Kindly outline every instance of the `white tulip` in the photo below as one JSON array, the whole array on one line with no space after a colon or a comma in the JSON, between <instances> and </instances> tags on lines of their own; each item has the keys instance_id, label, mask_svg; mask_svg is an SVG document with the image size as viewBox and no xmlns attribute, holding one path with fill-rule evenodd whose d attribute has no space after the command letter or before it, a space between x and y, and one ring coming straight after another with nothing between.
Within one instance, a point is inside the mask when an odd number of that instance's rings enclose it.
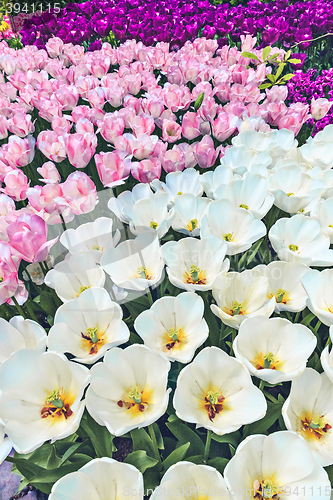
<instances>
[{"instance_id":1,"label":"white tulip","mask_svg":"<svg viewBox=\"0 0 333 500\"><path fill-rule=\"evenodd\" d=\"M164 267L164 263L158 238L156 233L152 228L138 235L135 239L122 242L115 248L109 248L103 255L101 261L101 265L105 271L109 274L113 282L119 287L130 290L138 290L143 291L158 284L161 280Z\"/></svg>"},{"instance_id":2,"label":"white tulip","mask_svg":"<svg viewBox=\"0 0 333 500\"><path fill-rule=\"evenodd\" d=\"M302 285L301 279L303 275L309 271L309 267L301 262L292 262L274 261L263 268L266 275L269 281L268 292L268 296L270 299L273 295L276 299L275 310L276 314L282 311L298 312L305 309L308 296Z\"/></svg>"},{"instance_id":3,"label":"white tulip","mask_svg":"<svg viewBox=\"0 0 333 500\"><path fill-rule=\"evenodd\" d=\"M167 272L170 282L177 287L190 291L200 290L205 291L211 289L215 280L218 275L226 273L229 267L229 259L224 260L227 248L226 243L213 235L211 235L199 240L192 238L184 238L178 241L172 241L165 243L162 247L162 253L167 265Z\"/></svg>"},{"instance_id":4,"label":"white tulip","mask_svg":"<svg viewBox=\"0 0 333 500\"><path fill-rule=\"evenodd\" d=\"M251 213L254 218L261 219L265 216L272 206L274 202L274 197L268 190L268 183L266 179L260 175L251 173L246 175L241 179L235 179L228 184L219 186L214 193L214 199L225 199L230 201L235 208L239 207L244 209Z\"/></svg>"},{"instance_id":5,"label":"white tulip","mask_svg":"<svg viewBox=\"0 0 333 500\"><path fill-rule=\"evenodd\" d=\"M208 208L207 213L203 218L201 224L201 229L200 234L202 238L212 234L225 241L227 248L226 255L234 255L245 251L249 249L253 243L262 237L266 235L266 225L260 220L254 218L252 214L243 208L236 208L229 200L224 199L211 202Z\"/></svg>"},{"instance_id":6,"label":"white tulip","mask_svg":"<svg viewBox=\"0 0 333 500\"><path fill-rule=\"evenodd\" d=\"M305 370L307 361L314 350L317 342L316 336L306 326L299 324L294 324L287 320L282 318L275 318L269 319L262 316L247 319L242 323L233 344L233 348L235 355L249 371L251 375L253 375L271 384L276 384L282 382L291 380L298 376Z\"/></svg>"},{"instance_id":7,"label":"white tulip","mask_svg":"<svg viewBox=\"0 0 333 500\"><path fill-rule=\"evenodd\" d=\"M118 218L121 222L128 223L129 221L128 217L123 213L123 208L128 205L130 206L135 204L139 200L148 198L153 195L153 191L150 188L148 184L139 183L134 186L132 191L125 191L121 193L118 197L114 197L109 200L108 205L109 210L113 212Z\"/></svg>"},{"instance_id":8,"label":"white tulip","mask_svg":"<svg viewBox=\"0 0 333 500\"><path fill-rule=\"evenodd\" d=\"M201 221L208 209L211 202L210 198L196 197L192 194L182 194L175 199L174 206L172 209L172 213L174 216L172 220L172 228L176 231L183 233L189 236L199 236L200 231Z\"/></svg>"},{"instance_id":9,"label":"white tulip","mask_svg":"<svg viewBox=\"0 0 333 500\"><path fill-rule=\"evenodd\" d=\"M306 368L302 375L292 382L290 394L283 406L282 411L283 418L287 429L295 432L305 439L314 457L319 464L323 466L333 465L333 384L324 372L320 374L312 368Z\"/></svg>"},{"instance_id":10,"label":"white tulip","mask_svg":"<svg viewBox=\"0 0 333 500\"><path fill-rule=\"evenodd\" d=\"M25 349L34 349L39 352L43 352L46 350L47 334L43 327L34 321L29 319L25 319L21 316L15 316L8 321L0 317L0 364L2 363L18 350Z\"/></svg>"},{"instance_id":11,"label":"white tulip","mask_svg":"<svg viewBox=\"0 0 333 500\"><path fill-rule=\"evenodd\" d=\"M65 353L67 352L77 357L72 360L87 364L91 364L101 358L111 348L128 341L130 333L126 325L122 320L123 313L121 307L116 303L112 301L107 291L103 288L93 287L83 292L79 297L68 302L59 307L55 315L54 324L50 330L48 336L48 346L50 350L60 353Z\"/></svg>"},{"instance_id":12,"label":"white tulip","mask_svg":"<svg viewBox=\"0 0 333 500\"><path fill-rule=\"evenodd\" d=\"M95 261L95 256L89 252L81 251L71 255L63 261L56 265L53 269L49 271L45 277L45 284L55 290L59 298L64 302L76 298L85 290L94 286L103 287L105 280L105 275L103 270Z\"/></svg>"},{"instance_id":13,"label":"white tulip","mask_svg":"<svg viewBox=\"0 0 333 500\"><path fill-rule=\"evenodd\" d=\"M76 253L79 251L89 251L94 255L96 262L100 262L101 257L106 248L110 247L114 247L118 244L121 235L118 229L112 234L113 222L112 218L101 217L92 222L86 223L81 225L76 229L68 229L61 234L60 241L63 246L69 250L71 254Z\"/></svg>"},{"instance_id":14,"label":"white tulip","mask_svg":"<svg viewBox=\"0 0 333 500\"><path fill-rule=\"evenodd\" d=\"M67 437L75 432L79 427L85 404L81 399L90 377L89 372L87 368L67 360L65 356L50 352L40 353L35 350L24 349L19 351L3 362L0 368L0 419L5 423L5 431L18 453L29 453L35 450L46 441L51 440L51 442Z\"/></svg>"},{"instance_id":15,"label":"white tulip","mask_svg":"<svg viewBox=\"0 0 333 500\"><path fill-rule=\"evenodd\" d=\"M187 193L193 194L194 196L198 197L202 196L203 190L200 181L200 174L195 168L188 168L181 172L180 171L168 173L165 178L165 182L162 182L157 179L153 180L150 185L154 191L167 193L169 198L169 206L172 206L176 198L180 195Z\"/></svg>"},{"instance_id":16,"label":"white tulip","mask_svg":"<svg viewBox=\"0 0 333 500\"><path fill-rule=\"evenodd\" d=\"M0 465L6 459L12 448L12 444L8 437L5 437L5 427L0 421Z\"/></svg>"},{"instance_id":17,"label":"white tulip","mask_svg":"<svg viewBox=\"0 0 333 500\"><path fill-rule=\"evenodd\" d=\"M245 136L249 136L250 140L253 138L253 131L245 131L247 132L242 132L232 139L234 146L226 148L225 153L221 161L221 165L232 169L233 173L242 176L248 172L260 174L265 178L268 174L267 167L271 164L272 158L265 148L263 149L256 150L256 146L260 147L263 143L262 141L252 142L251 145L247 143ZM238 140L243 141L241 140L245 139L244 143L239 145L235 143ZM254 132L254 133L257 138L257 132ZM266 133L262 135L266 137Z\"/></svg>"},{"instance_id":18,"label":"white tulip","mask_svg":"<svg viewBox=\"0 0 333 500\"><path fill-rule=\"evenodd\" d=\"M190 292L184 292L175 297L165 296L155 302L150 309L142 312L136 319L134 323L134 328L150 349L158 353L171 361L178 361L184 363L190 362L194 355L196 349L205 342L208 336L208 326L206 322L203 318L204 310L204 303L202 298L195 294Z\"/></svg>"},{"instance_id":19,"label":"white tulip","mask_svg":"<svg viewBox=\"0 0 333 500\"><path fill-rule=\"evenodd\" d=\"M332 197L318 203L311 211L311 217L319 221L322 231L326 233L330 238L330 244L333 244L333 197Z\"/></svg>"},{"instance_id":20,"label":"white tulip","mask_svg":"<svg viewBox=\"0 0 333 500\"><path fill-rule=\"evenodd\" d=\"M331 494L331 485L326 471L317 463L305 441L299 436L293 432L287 431L280 431L269 435L252 435L245 439L238 447L235 454L228 463L224 471L224 475L227 486L232 492L234 500L246 500L253 497L259 500L277 499L306 500L327 500Z\"/></svg>"},{"instance_id":21,"label":"white tulip","mask_svg":"<svg viewBox=\"0 0 333 500\"><path fill-rule=\"evenodd\" d=\"M274 312L275 302L275 297L268 298L268 278L264 275L263 266L258 266L250 270L246 270L240 273L232 272L219 276L215 281L213 289L213 295L217 304L212 304L211 309L214 314L220 318L223 323L234 328L238 329L242 322L247 318L255 316L264 316L268 317Z\"/></svg>"},{"instance_id":22,"label":"white tulip","mask_svg":"<svg viewBox=\"0 0 333 500\"><path fill-rule=\"evenodd\" d=\"M232 168L224 165L220 165L212 171L205 172L201 177L200 181L206 194L208 198L214 199L214 194L216 189L220 186L229 184L235 178L240 178L240 175L234 175ZM235 148L227 148L230 149L237 149Z\"/></svg>"},{"instance_id":23,"label":"white tulip","mask_svg":"<svg viewBox=\"0 0 333 500\"><path fill-rule=\"evenodd\" d=\"M304 215L298 214L288 218L281 218L273 225L269 232L269 238L274 250L277 252L279 259L290 262L302 262L309 266L317 266L324 267L333 265L333 250L329 250L330 242L330 238L321 229L318 221Z\"/></svg>"},{"instance_id":24,"label":"white tulip","mask_svg":"<svg viewBox=\"0 0 333 500\"><path fill-rule=\"evenodd\" d=\"M330 353L329 351L329 346L327 345L322 352L321 357L321 363L324 370L324 371L332 383L333 383L333 350L332 348ZM330 339L332 345L333 335L333 326L331 326L329 330Z\"/></svg>"},{"instance_id":25,"label":"white tulip","mask_svg":"<svg viewBox=\"0 0 333 500\"><path fill-rule=\"evenodd\" d=\"M302 283L308 295L307 305L311 312L317 316L320 320L323 323L327 326L333 325L333 269L326 269L322 271L311 270L302 277Z\"/></svg>"},{"instance_id":26,"label":"white tulip","mask_svg":"<svg viewBox=\"0 0 333 500\"><path fill-rule=\"evenodd\" d=\"M116 460L106 457L93 459L76 472L70 473L64 476L55 483L52 488L49 500L115 500L124 499L135 491L135 498L138 500L143 500L144 489L142 474L133 466L129 464L118 462Z\"/></svg>"},{"instance_id":27,"label":"white tulip","mask_svg":"<svg viewBox=\"0 0 333 500\"><path fill-rule=\"evenodd\" d=\"M142 345L135 344L123 350L116 347L107 352L103 362L92 366L90 384L86 396L86 405L91 416L102 426L106 426L110 433L116 436L120 436L135 428L141 428L149 425L157 420L165 413L168 404L170 388L167 390L168 373L170 369L170 362Z\"/></svg>"},{"instance_id":28,"label":"white tulip","mask_svg":"<svg viewBox=\"0 0 333 500\"><path fill-rule=\"evenodd\" d=\"M157 500L162 496L168 500L174 498L175 492L179 492L182 498L204 498L207 500L217 499L222 497L226 500L229 500L229 493L222 475L214 468L206 465L197 465L191 462L183 461L175 464L170 467L164 475L159 486L154 491L149 500Z\"/></svg>"},{"instance_id":29,"label":"white tulip","mask_svg":"<svg viewBox=\"0 0 333 500\"><path fill-rule=\"evenodd\" d=\"M178 417L186 422L195 423L197 428L204 427L221 436L235 431L243 425L259 420L265 416L267 408L267 404L263 393L254 385L248 372L240 362L217 347L207 347L201 351L191 363L182 369L178 377L173 403Z\"/></svg>"}]
</instances>

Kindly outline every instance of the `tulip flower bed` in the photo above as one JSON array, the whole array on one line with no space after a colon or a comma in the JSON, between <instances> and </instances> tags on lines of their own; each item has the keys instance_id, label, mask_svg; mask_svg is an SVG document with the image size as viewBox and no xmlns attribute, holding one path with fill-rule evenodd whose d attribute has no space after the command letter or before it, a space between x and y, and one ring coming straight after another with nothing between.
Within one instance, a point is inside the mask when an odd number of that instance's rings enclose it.
<instances>
[{"instance_id":1,"label":"tulip flower bed","mask_svg":"<svg viewBox=\"0 0 333 500\"><path fill-rule=\"evenodd\" d=\"M242 36L242 48L219 47L216 40L201 38L185 44L178 52L170 52L166 42L150 48L132 39L116 48L105 42L100 50L85 53L82 46L65 45L59 37L50 38L44 51L32 45L16 51L0 42L0 184L0 459L10 461L21 478L20 491L33 487L53 500L149 498L164 496L275 499L329 499L333 474L333 355L330 347L333 334L332 268L333 262L333 125L328 125L312 139L307 121L323 119L331 104L325 99L287 104L288 67L299 62L279 48L255 48L255 38Z\"/></svg>"}]
</instances>

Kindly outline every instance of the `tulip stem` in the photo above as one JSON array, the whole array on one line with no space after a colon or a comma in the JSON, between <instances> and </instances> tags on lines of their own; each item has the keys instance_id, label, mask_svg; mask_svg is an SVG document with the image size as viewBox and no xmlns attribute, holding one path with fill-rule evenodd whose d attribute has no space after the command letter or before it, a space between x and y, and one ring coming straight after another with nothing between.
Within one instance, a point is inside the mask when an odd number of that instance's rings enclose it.
<instances>
[{"instance_id":1,"label":"tulip stem","mask_svg":"<svg viewBox=\"0 0 333 500\"><path fill-rule=\"evenodd\" d=\"M16 298L14 297L16 296L13 296L11 297L16 307L16 308L21 316L25 319L27 319L25 314L22 308L19 304Z\"/></svg>"},{"instance_id":2,"label":"tulip stem","mask_svg":"<svg viewBox=\"0 0 333 500\"><path fill-rule=\"evenodd\" d=\"M38 323L38 320L29 302L29 300L26 301L26 306L29 314L32 320L33 320Z\"/></svg>"},{"instance_id":3,"label":"tulip stem","mask_svg":"<svg viewBox=\"0 0 333 500\"><path fill-rule=\"evenodd\" d=\"M264 380L261 380L260 382L259 389L262 390L263 390L263 389L265 385Z\"/></svg>"},{"instance_id":4,"label":"tulip stem","mask_svg":"<svg viewBox=\"0 0 333 500\"><path fill-rule=\"evenodd\" d=\"M153 424L150 424L148 427L149 434L153 443L154 454L156 459L160 462L161 460L159 451L156 438L155 432L153 426Z\"/></svg>"},{"instance_id":5,"label":"tulip stem","mask_svg":"<svg viewBox=\"0 0 333 500\"><path fill-rule=\"evenodd\" d=\"M150 306L152 306L154 302L151 294L150 288L148 288L147 291L147 295Z\"/></svg>"},{"instance_id":6,"label":"tulip stem","mask_svg":"<svg viewBox=\"0 0 333 500\"><path fill-rule=\"evenodd\" d=\"M206 463L209 455L211 440L212 436L212 432L211 430L207 430L207 434L206 441L205 445L204 454L203 462Z\"/></svg>"},{"instance_id":7,"label":"tulip stem","mask_svg":"<svg viewBox=\"0 0 333 500\"><path fill-rule=\"evenodd\" d=\"M62 214L60 213L59 215L62 222L61 221L63 229L65 231L67 230L65 221Z\"/></svg>"}]
</instances>

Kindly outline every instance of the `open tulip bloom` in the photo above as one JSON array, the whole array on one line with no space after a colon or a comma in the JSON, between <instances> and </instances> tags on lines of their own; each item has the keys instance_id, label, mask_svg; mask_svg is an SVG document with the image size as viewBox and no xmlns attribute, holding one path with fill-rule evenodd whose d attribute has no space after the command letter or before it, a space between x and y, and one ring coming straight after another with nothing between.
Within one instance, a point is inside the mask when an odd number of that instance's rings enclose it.
<instances>
[{"instance_id":1,"label":"open tulip bloom","mask_svg":"<svg viewBox=\"0 0 333 500\"><path fill-rule=\"evenodd\" d=\"M277 253L279 258L284 261L301 262L309 266L315 266L324 267L333 265L333 250L329 250L330 244L330 239L328 235L321 230L320 225L318 221L309 217L300 214L296 214L290 218L281 218L273 225L269 232L269 238L274 249Z\"/></svg>"},{"instance_id":2,"label":"open tulip bloom","mask_svg":"<svg viewBox=\"0 0 333 500\"><path fill-rule=\"evenodd\" d=\"M302 375L292 382L290 394L283 406L282 413L285 424L288 430L293 431L305 439L316 460L320 465L325 466L333 464L333 396L333 384L324 372L320 374L312 368L306 368Z\"/></svg>"},{"instance_id":3,"label":"open tulip bloom","mask_svg":"<svg viewBox=\"0 0 333 500\"><path fill-rule=\"evenodd\" d=\"M316 219L319 221L321 228L330 238L330 243L333 244L333 196L320 202L312 209L311 213L311 217ZM332 170L328 172L333 172Z\"/></svg>"},{"instance_id":4,"label":"open tulip bloom","mask_svg":"<svg viewBox=\"0 0 333 500\"><path fill-rule=\"evenodd\" d=\"M112 458L104 457L92 460L76 472L73 472L63 477L54 484L49 499L52 500L75 500L79 498L82 500L117 500L120 498L126 498L126 492L135 491L137 500L143 500L143 478L141 472L132 465L125 463L118 462Z\"/></svg>"},{"instance_id":5,"label":"open tulip bloom","mask_svg":"<svg viewBox=\"0 0 333 500\"><path fill-rule=\"evenodd\" d=\"M15 316L9 320L9 322L0 317L0 364L11 356L12 354L21 349L35 349L39 352L43 352L46 350L47 334L43 327L34 321L29 319L25 319L21 316Z\"/></svg>"},{"instance_id":6,"label":"open tulip bloom","mask_svg":"<svg viewBox=\"0 0 333 500\"><path fill-rule=\"evenodd\" d=\"M211 234L224 240L227 246L227 255L234 255L245 251L249 249L253 243L262 237L266 235L266 226L262 221L253 217L253 215L242 208L235 208L229 200L218 200L210 203L206 215L202 218L200 236L204 237Z\"/></svg>"},{"instance_id":7,"label":"open tulip bloom","mask_svg":"<svg viewBox=\"0 0 333 500\"><path fill-rule=\"evenodd\" d=\"M298 376L305 370L307 361L317 345L317 339L310 329L300 324L294 324L287 320L282 318L273 318L269 319L262 316L247 319L241 324L238 334L234 340L233 347L236 358L240 360L245 367L249 370L250 374L272 384L276 384L282 382L291 380Z\"/></svg>"},{"instance_id":8,"label":"open tulip bloom","mask_svg":"<svg viewBox=\"0 0 333 500\"><path fill-rule=\"evenodd\" d=\"M172 228L176 231L183 233L189 236L199 236L201 223L202 219L207 212L211 201L209 198L197 197L192 194L188 193L187 194L183 194L176 197L172 211L174 217L172 221Z\"/></svg>"},{"instance_id":9,"label":"open tulip bloom","mask_svg":"<svg viewBox=\"0 0 333 500\"><path fill-rule=\"evenodd\" d=\"M147 426L156 421L165 413L168 404L170 388L167 390L168 373L171 363L142 345L135 344L123 350L116 347L110 350L105 356L103 363L98 363L92 367L90 384L86 397L87 408L92 417L102 426L106 426L110 433L116 436L120 436L133 429Z\"/></svg>"},{"instance_id":10,"label":"open tulip bloom","mask_svg":"<svg viewBox=\"0 0 333 500\"><path fill-rule=\"evenodd\" d=\"M45 277L45 284L55 290L59 298L64 302L76 298L85 290L94 286L103 287L105 280L105 275L103 269L95 263L95 255L90 252L84 251L80 251L70 256L50 270Z\"/></svg>"},{"instance_id":11,"label":"open tulip bloom","mask_svg":"<svg viewBox=\"0 0 333 500\"><path fill-rule=\"evenodd\" d=\"M162 247L162 253L167 266L167 272L170 282L177 287L190 291L200 290L205 291L212 289L214 283L217 277L226 273L229 267L229 260L225 258L227 247L225 242L213 235L210 235L199 240L192 238L184 238L178 241L172 241L165 243Z\"/></svg>"},{"instance_id":12,"label":"open tulip bloom","mask_svg":"<svg viewBox=\"0 0 333 500\"><path fill-rule=\"evenodd\" d=\"M299 436L293 432L287 431L280 431L269 435L252 435L246 438L238 447L235 454L228 463L224 471L224 477L228 488L233 491L235 500L244 500L255 497L261 500L268 499L287 499L298 500L300 496L304 500L310 500L314 498L318 500L329 498L331 493L331 485L326 471L317 463L306 442Z\"/></svg>"},{"instance_id":13,"label":"open tulip bloom","mask_svg":"<svg viewBox=\"0 0 333 500\"><path fill-rule=\"evenodd\" d=\"M220 318L223 323L237 329L246 318L256 316L264 316L268 317L273 314L275 306L275 297L268 298L268 278L265 276L261 266L258 266L250 270L246 270L240 273L230 272L220 276L215 280L213 289L212 291L216 304L211 304L211 309L214 314Z\"/></svg>"},{"instance_id":14,"label":"open tulip bloom","mask_svg":"<svg viewBox=\"0 0 333 500\"><path fill-rule=\"evenodd\" d=\"M68 361L65 356L50 352L40 353L36 350L22 349L13 355L0 366L0 419L5 423L5 431L17 452L22 453L29 453L35 450L46 441L62 439L74 433L79 427L85 404L81 399L90 377L88 369L75 363Z\"/></svg>"},{"instance_id":15,"label":"open tulip bloom","mask_svg":"<svg viewBox=\"0 0 333 500\"><path fill-rule=\"evenodd\" d=\"M118 286L129 290L144 291L151 287L156 286L161 280L164 268L164 264L161 250L156 232L152 228L138 235L135 239L122 242L115 248L109 248L103 255L101 261L101 266L110 276L113 282Z\"/></svg>"},{"instance_id":16,"label":"open tulip bloom","mask_svg":"<svg viewBox=\"0 0 333 500\"><path fill-rule=\"evenodd\" d=\"M317 270L309 270L302 278L302 284L308 295L307 306L313 314L317 316L321 322L328 326L333 326L333 269L326 269L321 272Z\"/></svg>"},{"instance_id":17,"label":"open tulip bloom","mask_svg":"<svg viewBox=\"0 0 333 500\"><path fill-rule=\"evenodd\" d=\"M99 359L111 348L129 340L129 331L126 325L122 320L122 309L118 304L112 301L109 294L105 289L97 287L93 287L86 290L77 298L67 302L58 308L54 320L54 324L49 331L48 340L48 346L50 350L61 353L67 352L75 356L72 360L87 364L91 364Z\"/></svg>"},{"instance_id":18,"label":"open tulip bloom","mask_svg":"<svg viewBox=\"0 0 333 500\"><path fill-rule=\"evenodd\" d=\"M61 234L60 241L63 246L69 250L71 254L81 251L90 251L94 256L97 263L99 263L103 252L109 247L115 247L119 241L121 236L119 230L112 232L113 225L113 221L111 218L101 217L92 222L83 224L76 229L68 229Z\"/></svg>"},{"instance_id":19,"label":"open tulip bloom","mask_svg":"<svg viewBox=\"0 0 333 500\"><path fill-rule=\"evenodd\" d=\"M123 213L123 208L126 206L128 212L129 207L134 205L137 201L151 197L153 193L148 184L139 183L135 185L131 191L126 190L116 197L113 197L109 200L108 205L109 210L115 214L121 222L129 223L130 217L125 213Z\"/></svg>"},{"instance_id":20,"label":"open tulip bloom","mask_svg":"<svg viewBox=\"0 0 333 500\"><path fill-rule=\"evenodd\" d=\"M175 297L163 297L155 302L150 309L141 313L136 319L134 323L134 328L150 349L157 352L170 361L178 361L184 363L188 363L193 358L195 350L204 343L208 336L208 325L203 317L204 309L204 303L202 298L195 294L190 292L184 292Z\"/></svg>"},{"instance_id":21,"label":"open tulip bloom","mask_svg":"<svg viewBox=\"0 0 333 500\"><path fill-rule=\"evenodd\" d=\"M263 393L254 385L246 368L236 359L230 356L217 347L207 347L200 352L191 363L180 372L174 397L173 403L178 417L187 422L196 423L197 427L204 427L219 435L234 432L242 426L259 420L265 416L267 408L267 404Z\"/></svg>"},{"instance_id":22,"label":"open tulip bloom","mask_svg":"<svg viewBox=\"0 0 333 500\"><path fill-rule=\"evenodd\" d=\"M198 171L193 168L189 168L182 172L171 172L167 174L165 178L165 182L162 182L155 178L151 183L151 187L157 192L161 191L167 193L169 197L169 205L172 205L176 198L181 195L188 193L192 194L197 197L202 195L203 191L200 181L200 175Z\"/></svg>"},{"instance_id":23,"label":"open tulip bloom","mask_svg":"<svg viewBox=\"0 0 333 500\"><path fill-rule=\"evenodd\" d=\"M324 370L326 374L333 384L333 349L329 350L329 346L327 345L324 349L321 355L321 363ZM332 344L333 334L333 326L331 326L329 330L330 339Z\"/></svg>"},{"instance_id":24,"label":"open tulip bloom","mask_svg":"<svg viewBox=\"0 0 333 500\"><path fill-rule=\"evenodd\" d=\"M223 497L225 500L229 500L229 492L222 476L215 468L204 465L198 465L186 461L182 461L171 466L164 475L159 486L154 491L150 499L157 500L165 492L166 500L173 498L172 492L180 492L181 495L184 490L190 492L191 498L199 498L203 497L209 500L215 499ZM181 497L186 498L186 494Z\"/></svg>"}]
</instances>

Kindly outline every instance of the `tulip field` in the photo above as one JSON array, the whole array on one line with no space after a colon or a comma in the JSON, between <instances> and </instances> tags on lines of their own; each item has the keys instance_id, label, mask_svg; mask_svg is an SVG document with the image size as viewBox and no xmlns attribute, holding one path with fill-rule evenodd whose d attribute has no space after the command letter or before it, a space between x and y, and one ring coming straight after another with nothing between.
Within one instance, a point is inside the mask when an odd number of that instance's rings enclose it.
<instances>
[{"instance_id":1,"label":"tulip field","mask_svg":"<svg viewBox=\"0 0 333 500\"><path fill-rule=\"evenodd\" d=\"M10 2L0 4L0 500L222 500L332 500L333 468L333 0L301 0L194 0L90 0L76 3Z\"/></svg>"}]
</instances>

